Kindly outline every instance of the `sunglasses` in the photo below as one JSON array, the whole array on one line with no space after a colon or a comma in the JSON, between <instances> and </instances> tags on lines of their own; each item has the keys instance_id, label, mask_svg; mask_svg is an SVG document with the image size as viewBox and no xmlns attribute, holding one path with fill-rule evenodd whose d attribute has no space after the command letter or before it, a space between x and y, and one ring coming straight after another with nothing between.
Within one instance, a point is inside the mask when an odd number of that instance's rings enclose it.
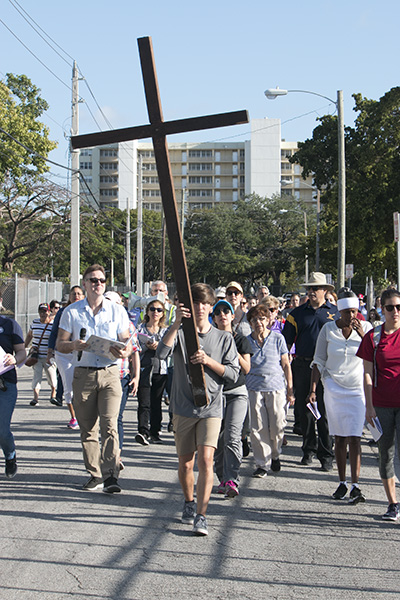
<instances>
[{"instance_id":1,"label":"sunglasses","mask_svg":"<svg viewBox=\"0 0 400 600\"><path fill-rule=\"evenodd\" d=\"M231 310L227 307L223 307L225 308L218 308L214 311L213 315L215 316L219 316L221 313L226 314L227 314L231 313Z\"/></svg>"},{"instance_id":2,"label":"sunglasses","mask_svg":"<svg viewBox=\"0 0 400 600\"><path fill-rule=\"evenodd\" d=\"M323 286L309 286L305 288L307 289L306 290L316 291L325 289L325 287Z\"/></svg>"},{"instance_id":3,"label":"sunglasses","mask_svg":"<svg viewBox=\"0 0 400 600\"><path fill-rule=\"evenodd\" d=\"M268 307L269 311L272 312L278 311L278 307Z\"/></svg>"},{"instance_id":4,"label":"sunglasses","mask_svg":"<svg viewBox=\"0 0 400 600\"><path fill-rule=\"evenodd\" d=\"M230 290L226 292L226 295L241 295L241 292L237 290Z\"/></svg>"},{"instance_id":5,"label":"sunglasses","mask_svg":"<svg viewBox=\"0 0 400 600\"><path fill-rule=\"evenodd\" d=\"M99 283L104 284L106 283L106 279L105 278L101 278L91 277L89 279L91 283L97 284Z\"/></svg>"},{"instance_id":6,"label":"sunglasses","mask_svg":"<svg viewBox=\"0 0 400 600\"><path fill-rule=\"evenodd\" d=\"M60 306L54 306L53 308L57 310L60 309Z\"/></svg>"},{"instance_id":7,"label":"sunglasses","mask_svg":"<svg viewBox=\"0 0 400 600\"><path fill-rule=\"evenodd\" d=\"M392 312L395 308L399 313L400 311L400 304L396 305L385 305L381 308L385 308L388 312Z\"/></svg>"},{"instance_id":8,"label":"sunglasses","mask_svg":"<svg viewBox=\"0 0 400 600\"><path fill-rule=\"evenodd\" d=\"M162 313L165 310L162 308L152 306L148 309L152 312Z\"/></svg>"}]
</instances>

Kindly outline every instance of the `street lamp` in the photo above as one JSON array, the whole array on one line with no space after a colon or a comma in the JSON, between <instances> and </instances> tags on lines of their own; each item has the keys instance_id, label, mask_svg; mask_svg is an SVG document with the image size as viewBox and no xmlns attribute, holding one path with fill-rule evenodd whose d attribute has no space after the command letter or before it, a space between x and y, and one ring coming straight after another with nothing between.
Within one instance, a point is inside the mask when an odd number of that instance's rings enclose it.
<instances>
[{"instance_id":1,"label":"street lamp","mask_svg":"<svg viewBox=\"0 0 400 600\"><path fill-rule=\"evenodd\" d=\"M299 214L303 213L304 219L304 225L305 235L306 241L308 236L307 219L307 214L305 210L303 211L291 209L280 209L279 212L280 214L284 214L289 212L293 212L297 214ZM308 282L309 270L308 253L306 248L305 259L305 281Z\"/></svg>"},{"instance_id":2,"label":"street lamp","mask_svg":"<svg viewBox=\"0 0 400 600\"><path fill-rule=\"evenodd\" d=\"M268 99L275 99L279 96L287 95L288 93L295 92L311 94L326 99L335 104L338 115L338 170L339 174L338 207L338 242L337 283L339 289L345 285L345 259L346 237L346 208L345 204L346 200L345 163L344 122L343 109L343 94L342 90L337 90L337 101L318 93L307 90L287 90L276 88L274 89L267 89L264 93Z\"/></svg>"}]
</instances>

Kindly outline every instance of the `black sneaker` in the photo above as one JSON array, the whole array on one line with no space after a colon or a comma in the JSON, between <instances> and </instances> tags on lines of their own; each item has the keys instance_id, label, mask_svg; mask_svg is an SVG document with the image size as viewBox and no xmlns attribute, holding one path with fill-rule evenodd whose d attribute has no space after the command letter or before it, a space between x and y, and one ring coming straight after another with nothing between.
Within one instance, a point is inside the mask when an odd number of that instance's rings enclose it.
<instances>
[{"instance_id":1,"label":"black sneaker","mask_svg":"<svg viewBox=\"0 0 400 600\"><path fill-rule=\"evenodd\" d=\"M259 467L253 472L252 476L256 478L263 478L267 476L267 471L264 469Z\"/></svg>"},{"instance_id":2,"label":"black sneaker","mask_svg":"<svg viewBox=\"0 0 400 600\"><path fill-rule=\"evenodd\" d=\"M322 460L320 470L324 472L329 472L333 470L333 468L332 461L328 460Z\"/></svg>"},{"instance_id":3,"label":"black sneaker","mask_svg":"<svg viewBox=\"0 0 400 600\"><path fill-rule=\"evenodd\" d=\"M50 403L53 405L60 407L64 406L63 405L63 401L62 398L60 399L56 397L51 397L50 399Z\"/></svg>"},{"instance_id":4,"label":"black sneaker","mask_svg":"<svg viewBox=\"0 0 400 600\"><path fill-rule=\"evenodd\" d=\"M14 477L17 473L18 468L17 467L16 456L13 457L15 458L10 459L6 459L5 464L5 473L6 477L10 478L10 479Z\"/></svg>"},{"instance_id":5,"label":"black sneaker","mask_svg":"<svg viewBox=\"0 0 400 600\"><path fill-rule=\"evenodd\" d=\"M247 437L246 437L242 439L242 452L243 458L245 458L249 456L250 452L250 448L249 443Z\"/></svg>"},{"instance_id":6,"label":"black sneaker","mask_svg":"<svg viewBox=\"0 0 400 600\"><path fill-rule=\"evenodd\" d=\"M313 460L313 459L312 455L304 455L300 462L301 465L308 465L312 464Z\"/></svg>"},{"instance_id":7,"label":"black sneaker","mask_svg":"<svg viewBox=\"0 0 400 600\"><path fill-rule=\"evenodd\" d=\"M29 404L31 405L29 406L34 406L38 405L38 400L36 400L35 398L31 400Z\"/></svg>"},{"instance_id":8,"label":"black sneaker","mask_svg":"<svg viewBox=\"0 0 400 600\"><path fill-rule=\"evenodd\" d=\"M89 479L82 487L83 490L93 491L99 489L103 486L103 480L104 479L92 476Z\"/></svg>"},{"instance_id":9,"label":"black sneaker","mask_svg":"<svg viewBox=\"0 0 400 600\"><path fill-rule=\"evenodd\" d=\"M348 488L346 484L344 483L340 483L338 487L334 493L332 495L333 498L339 500L340 500L344 499L347 494Z\"/></svg>"},{"instance_id":10,"label":"black sneaker","mask_svg":"<svg viewBox=\"0 0 400 600\"><path fill-rule=\"evenodd\" d=\"M382 517L383 520L390 521L396 521L399 517L400 512L399 507L399 503L390 503L386 512Z\"/></svg>"},{"instance_id":11,"label":"black sneaker","mask_svg":"<svg viewBox=\"0 0 400 600\"><path fill-rule=\"evenodd\" d=\"M273 472L277 472L281 470L281 466L280 459L278 458L276 459L272 459L271 462L271 469Z\"/></svg>"},{"instance_id":12,"label":"black sneaker","mask_svg":"<svg viewBox=\"0 0 400 600\"><path fill-rule=\"evenodd\" d=\"M119 493L121 492L121 488L116 478L112 476L111 476L104 481L103 492L111 494L114 493Z\"/></svg>"},{"instance_id":13,"label":"black sneaker","mask_svg":"<svg viewBox=\"0 0 400 600\"><path fill-rule=\"evenodd\" d=\"M359 503L363 503L367 501L365 497L362 493L359 487L354 486L351 490L349 497L348 503L352 505L355 505Z\"/></svg>"},{"instance_id":14,"label":"black sneaker","mask_svg":"<svg viewBox=\"0 0 400 600\"><path fill-rule=\"evenodd\" d=\"M140 444L144 446L149 444L148 438L146 434L138 433L135 437L135 441Z\"/></svg>"},{"instance_id":15,"label":"black sneaker","mask_svg":"<svg viewBox=\"0 0 400 600\"><path fill-rule=\"evenodd\" d=\"M153 444L163 444L163 440L161 439L159 435L150 435L149 441Z\"/></svg>"}]
</instances>

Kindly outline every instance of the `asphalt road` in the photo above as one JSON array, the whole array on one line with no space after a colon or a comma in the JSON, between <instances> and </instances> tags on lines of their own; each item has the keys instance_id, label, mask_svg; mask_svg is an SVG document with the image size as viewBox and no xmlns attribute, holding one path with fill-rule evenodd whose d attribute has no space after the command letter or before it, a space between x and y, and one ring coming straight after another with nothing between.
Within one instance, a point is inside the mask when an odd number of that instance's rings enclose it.
<instances>
[{"instance_id":1,"label":"asphalt road","mask_svg":"<svg viewBox=\"0 0 400 600\"><path fill-rule=\"evenodd\" d=\"M172 434L164 433L165 445L144 447L135 443L136 401L130 399L126 413L126 443L123 453L125 468L120 477L123 493L116 495L82 491L81 487L87 478L81 455L79 432L67 430L68 410L50 405L47 383L42 390L39 406L29 407L31 369L25 367L20 372L19 397L13 420L13 429L17 444L19 472L13 481L0 476L1 513L0 578L0 598L7 600L68 600L205 599L338 599L365 600L398 598L400 592L399 525L382 521L386 500L379 478L375 448L368 445L369 433L364 435L361 484L368 502L354 506L330 498L337 485L337 474L320 472L317 462L309 467L300 466L300 438L292 434L288 425L288 445L284 450L281 472L260 480L251 477L254 466L252 456L244 460L241 475L241 494L231 501L213 493L208 512L209 537L193 537L190 526L180 524L182 503Z\"/></svg>"}]
</instances>

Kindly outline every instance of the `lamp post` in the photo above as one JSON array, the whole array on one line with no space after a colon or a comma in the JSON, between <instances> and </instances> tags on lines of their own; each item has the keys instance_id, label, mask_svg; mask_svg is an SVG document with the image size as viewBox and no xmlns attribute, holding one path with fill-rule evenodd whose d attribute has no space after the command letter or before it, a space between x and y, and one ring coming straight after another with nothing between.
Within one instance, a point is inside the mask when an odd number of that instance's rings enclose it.
<instances>
[{"instance_id":1,"label":"lamp post","mask_svg":"<svg viewBox=\"0 0 400 600\"><path fill-rule=\"evenodd\" d=\"M307 219L307 214L305 210L303 211L299 211L292 209L280 209L279 212L280 214L284 214L289 212L293 212L297 214L299 214L303 213L304 219L304 229L306 241L307 239L308 234ZM306 248L305 259L305 281L308 282L309 270L308 252Z\"/></svg>"},{"instance_id":2,"label":"lamp post","mask_svg":"<svg viewBox=\"0 0 400 600\"><path fill-rule=\"evenodd\" d=\"M346 190L345 173L345 154L344 131L343 102L343 94L342 90L337 90L337 99L336 101L326 96L307 90L287 90L277 88L273 89L267 89L264 93L268 99L275 99L279 96L287 95L288 93L295 92L311 94L326 99L335 104L338 115L338 171L339 175L338 180L339 184L338 195L338 250L337 273L337 284L339 288L345 286L345 259L346 237L346 208L345 204L346 198L345 194Z\"/></svg>"}]
</instances>

